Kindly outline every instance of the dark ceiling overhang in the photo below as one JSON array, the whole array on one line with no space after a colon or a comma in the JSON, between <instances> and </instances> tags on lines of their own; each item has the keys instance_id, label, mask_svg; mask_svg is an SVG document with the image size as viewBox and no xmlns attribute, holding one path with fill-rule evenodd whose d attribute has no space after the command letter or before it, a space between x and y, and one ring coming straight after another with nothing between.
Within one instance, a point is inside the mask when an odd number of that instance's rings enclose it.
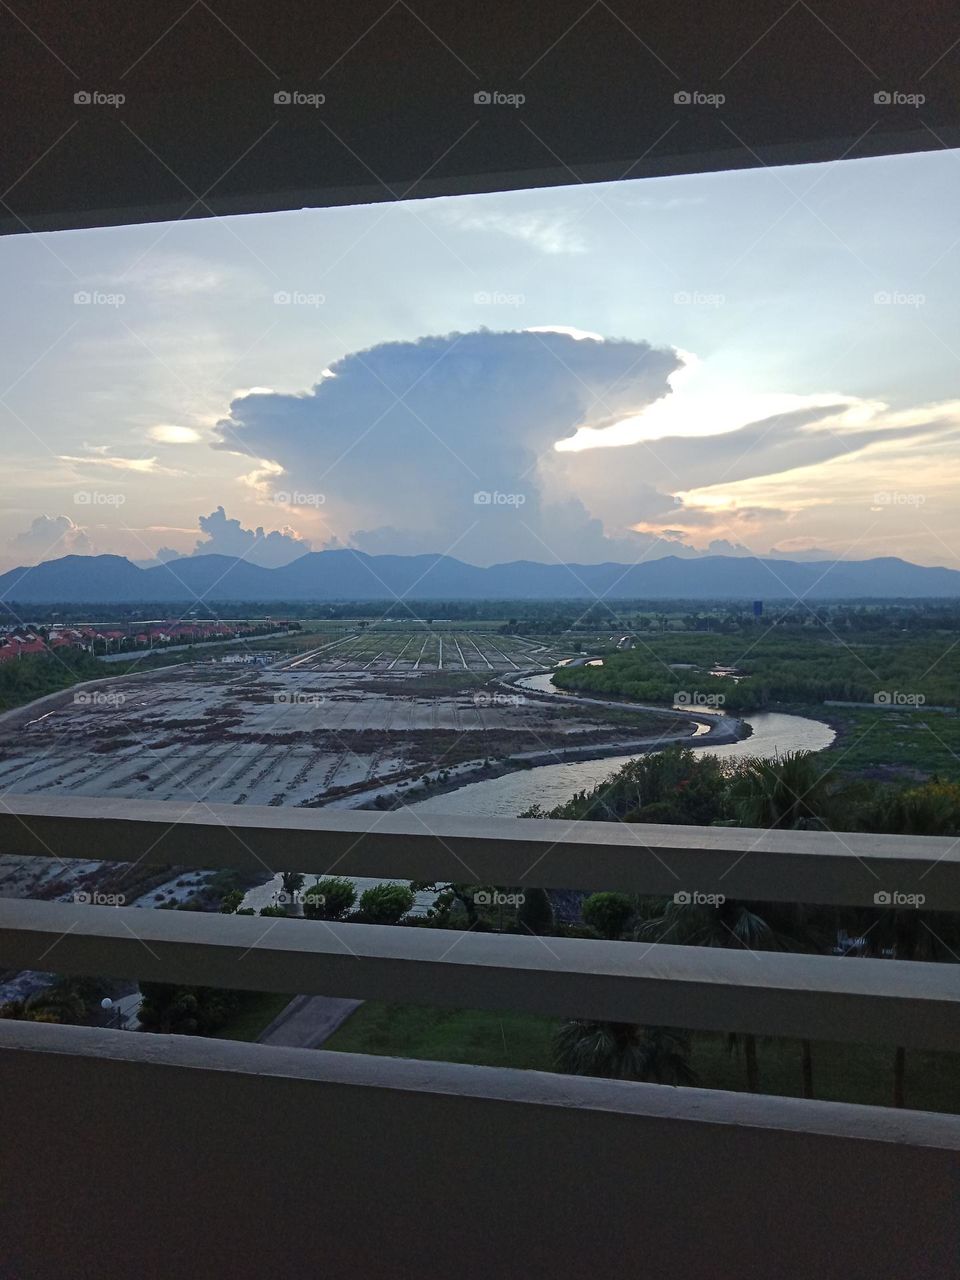
<instances>
[{"instance_id":1,"label":"dark ceiling overhang","mask_svg":"<svg viewBox=\"0 0 960 1280\"><path fill-rule=\"evenodd\" d=\"M188 0L152 6L116 0L13 0L0 6L0 231L13 233L420 197L880 155L960 146L960 10L955 3L852 3L848 0L759 0L642 4L632 0L562 0L540 5L412 0L359 0L338 6L300 1ZM482 93L524 96L522 105L474 100ZM275 100L282 94L325 95L323 105Z\"/></svg>"}]
</instances>

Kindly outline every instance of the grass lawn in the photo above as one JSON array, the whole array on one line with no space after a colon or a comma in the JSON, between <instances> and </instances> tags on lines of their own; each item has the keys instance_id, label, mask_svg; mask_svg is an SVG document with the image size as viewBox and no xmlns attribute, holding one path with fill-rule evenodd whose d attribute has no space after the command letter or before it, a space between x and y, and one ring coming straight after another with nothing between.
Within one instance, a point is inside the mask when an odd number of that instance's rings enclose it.
<instances>
[{"instance_id":1,"label":"grass lawn","mask_svg":"<svg viewBox=\"0 0 960 1280\"><path fill-rule=\"evenodd\" d=\"M366 1002L325 1042L324 1048L339 1051L495 1066L550 1070L550 1041L556 1024L554 1019L514 1013L440 1009Z\"/></svg>"},{"instance_id":2,"label":"grass lawn","mask_svg":"<svg viewBox=\"0 0 960 1280\"><path fill-rule=\"evenodd\" d=\"M248 994L241 1008L231 1020L216 1032L216 1038L221 1039L247 1041L256 1041L261 1033L282 1011L294 997L288 994L266 993L257 992Z\"/></svg>"},{"instance_id":3,"label":"grass lawn","mask_svg":"<svg viewBox=\"0 0 960 1280\"><path fill-rule=\"evenodd\" d=\"M369 1002L361 1006L323 1046L328 1050L551 1071L551 1039L558 1022L554 1019L514 1013L440 1009ZM825 1042L812 1045L814 1090L818 1099L890 1106L893 1092L893 1047L857 1046ZM906 1101L909 1108L960 1114L960 1058L949 1053L906 1053ZM742 1056L730 1052L724 1035L699 1033L693 1036L691 1061L701 1087L738 1091L746 1089ZM762 1092L784 1096L801 1096L800 1044L796 1041L762 1039L757 1046Z\"/></svg>"},{"instance_id":4,"label":"grass lawn","mask_svg":"<svg viewBox=\"0 0 960 1280\"><path fill-rule=\"evenodd\" d=\"M894 1047L850 1045L833 1042L813 1042L812 1047L814 1096L823 1100L890 1106L893 1094ZM954 1054L929 1052L907 1052L905 1094L907 1107L923 1110L960 1113L960 1058ZM725 1036L702 1034L694 1035L692 1064L703 1087L742 1091L746 1087L742 1055L730 1053ZM757 1044L761 1091L782 1096L801 1096L801 1049L799 1041L766 1039Z\"/></svg>"}]
</instances>

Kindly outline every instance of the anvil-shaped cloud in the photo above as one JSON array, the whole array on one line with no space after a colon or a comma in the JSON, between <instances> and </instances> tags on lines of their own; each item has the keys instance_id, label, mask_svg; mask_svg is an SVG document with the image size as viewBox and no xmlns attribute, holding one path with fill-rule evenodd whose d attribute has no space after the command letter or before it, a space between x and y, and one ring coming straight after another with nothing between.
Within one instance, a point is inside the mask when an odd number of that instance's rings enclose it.
<instances>
[{"instance_id":1,"label":"anvil-shaped cloud","mask_svg":"<svg viewBox=\"0 0 960 1280\"><path fill-rule=\"evenodd\" d=\"M836 517L828 534L839 551L866 532L874 492L901 484L904 457L921 437L945 449L958 430L958 405L924 406L892 413L885 404L836 393L776 396L783 411L746 413L764 400L722 403L709 395L690 399L674 375L695 363L677 351L640 341L612 340L572 330L545 329L510 332L478 331L381 344L340 358L305 394L286 394L260 389L238 395L217 427L217 446L262 461L246 482L281 506L317 545L347 544L379 554L448 553L478 564L520 559L590 563L672 554L767 552L780 538L815 546L824 533L804 523L803 509L829 501Z\"/></svg>"},{"instance_id":2,"label":"anvil-shaped cloud","mask_svg":"<svg viewBox=\"0 0 960 1280\"><path fill-rule=\"evenodd\" d=\"M547 496L541 464L556 442L584 427L602 428L639 412L671 391L667 378L683 366L679 353L640 341L602 340L553 331L498 332L482 330L379 345L344 357L306 394L251 393L233 401L229 418L218 423L219 446L280 464L285 475L262 481L276 489L315 496L313 504L341 537L370 552L447 552L479 564L519 558L592 561L643 556L656 540L627 531L621 539L610 538L572 492Z\"/></svg>"}]
</instances>

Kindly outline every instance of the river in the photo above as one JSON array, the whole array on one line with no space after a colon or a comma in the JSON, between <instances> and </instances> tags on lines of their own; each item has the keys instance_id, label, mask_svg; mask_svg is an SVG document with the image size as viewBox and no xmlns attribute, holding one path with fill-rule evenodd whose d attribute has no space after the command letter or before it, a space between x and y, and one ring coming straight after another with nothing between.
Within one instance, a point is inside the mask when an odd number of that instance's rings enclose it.
<instances>
[{"instance_id":1,"label":"river","mask_svg":"<svg viewBox=\"0 0 960 1280\"><path fill-rule=\"evenodd\" d=\"M549 809L569 799L577 792L596 786L636 756L626 755L594 760L545 765L466 785L454 791L417 802L405 807L422 815L433 814L492 817L513 817L535 804ZM821 751L834 740L834 731L824 723L804 717L764 711L746 719L753 731L749 738L729 745L692 747L696 755L709 754L726 760L756 756L768 758L787 751Z\"/></svg>"},{"instance_id":2,"label":"river","mask_svg":"<svg viewBox=\"0 0 960 1280\"><path fill-rule=\"evenodd\" d=\"M637 754L538 766L466 785L455 790L404 806L419 815L455 815L477 817L514 817L537 803L547 810L570 799L577 792L594 787L634 758ZM832 743L835 732L823 722L790 714L763 712L748 717L752 736L735 743L691 748L698 755L710 753L726 760L755 756L767 758L789 751L821 751ZM272 903L281 883L279 878L249 891L242 905L257 909ZM557 691L550 684L550 673L517 680L517 685L540 693ZM423 892L417 894L413 915L424 915L434 896ZM359 893L379 881L352 877ZM706 714L703 708L696 708L696 714Z\"/></svg>"}]
</instances>

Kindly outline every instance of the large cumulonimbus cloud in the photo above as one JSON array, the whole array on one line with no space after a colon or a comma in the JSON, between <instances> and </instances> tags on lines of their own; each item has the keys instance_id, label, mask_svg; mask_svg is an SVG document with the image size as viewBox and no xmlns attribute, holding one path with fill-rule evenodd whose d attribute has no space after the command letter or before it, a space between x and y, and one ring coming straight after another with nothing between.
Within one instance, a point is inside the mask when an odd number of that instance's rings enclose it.
<instances>
[{"instance_id":1,"label":"large cumulonimbus cloud","mask_svg":"<svg viewBox=\"0 0 960 1280\"><path fill-rule=\"evenodd\" d=\"M270 482L274 489L308 495L333 534L359 548L378 553L447 552L478 564L517 559L589 561L638 558L654 544L649 535L628 532L610 538L568 485L557 486L552 445L583 427L602 428L637 413L670 392L669 378L683 363L677 352L636 341L579 338L557 331L478 331L383 344L341 358L307 394L249 393L233 401L229 417L218 424L219 447L278 463L285 473ZM668 510L673 500L646 483L642 456L631 456L636 514Z\"/></svg>"}]
</instances>

